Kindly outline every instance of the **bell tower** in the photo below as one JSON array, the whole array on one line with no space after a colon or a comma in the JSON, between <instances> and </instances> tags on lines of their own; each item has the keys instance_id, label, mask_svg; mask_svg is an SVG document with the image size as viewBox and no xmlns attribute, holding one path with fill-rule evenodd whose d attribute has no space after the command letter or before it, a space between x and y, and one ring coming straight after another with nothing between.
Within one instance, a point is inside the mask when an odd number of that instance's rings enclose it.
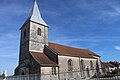
<instances>
[{"instance_id":1,"label":"bell tower","mask_svg":"<svg viewBox=\"0 0 120 80\"><path fill-rule=\"evenodd\" d=\"M41 16L40 11L37 4L36 0L34 0L34 3L31 11L29 15L27 20L26 21L20 29L21 30L20 43L20 48L19 61L19 65L21 66L19 66L22 72L19 73L22 74L28 74L29 72L29 66L28 68L30 61L29 63L30 51L39 52L43 52L44 48L44 45L48 45L48 26L44 21ZM24 73L25 72L27 73Z\"/></svg>"},{"instance_id":2,"label":"bell tower","mask_svg":"<svg viewBox=\"0 0 120 80\"><path fill-rule=\"evenodd\" d=\"M25 74L29 74L30 57L30 51L39 52L41 52L42 53L44 49L44 45L48 45L48 26L44 21L41 16L40 11L37 4L36 0L34 0L34 3L31 11L27 19L23 25L20 29L21 30L20 43L20 48L19 61L19 74L18 72L16 67L16 74L18 74L22 75Z\"/></svg>"},{"instance_id":3,"label":"bell tower","mask_svg":"<svg viewBox=\"0 0 120 80\"><path fill-rule=\"evenodd\" d=\"M29 17L30 21L30 30L29 37L30 35L29 40L29 51L32 51L43 52L44 46L44 45L48 45L48 26L44 21L41 16L38 6L36 0L34 0L34 4L31 12Z\"/></svg>"},{"instance_id":4,"label":"bell tower","mask_svg":"<svg viewBox=\"0 0 120 80\"><path fill-rule=\"evenodd\" d=\"M15 75L25 75L30 74L31 64L31 57L30 53L31 51L36 52L41 52L41 54L43 53L44 49L44 45L48 45L48 26L42 18L40 12L40 11L37 4L36 0L34 0L34 3L31 10L29 15L27 19L23 25L20 29L21 30L20 41L20 45L19 60L19 64L18 66L15 70Z\"/></svg>"},{"instance_id":5,"label":"bell tower","mask_svg":"<svg viewBox=\"0 0 120 80\"><path fill-rule=\"evenodd\" d=\"M40 11L37 4L36 0L34 0L34 3L31 11L27 20L21 28L20 27L21 33L21 41L20 45L24 44L22 45L28 45L27 48L28 46L28 51L30 51L43 52L44 48L44 45L48 45L48 26L44 21L41 16Z\"/></svg>"}]
</instances>

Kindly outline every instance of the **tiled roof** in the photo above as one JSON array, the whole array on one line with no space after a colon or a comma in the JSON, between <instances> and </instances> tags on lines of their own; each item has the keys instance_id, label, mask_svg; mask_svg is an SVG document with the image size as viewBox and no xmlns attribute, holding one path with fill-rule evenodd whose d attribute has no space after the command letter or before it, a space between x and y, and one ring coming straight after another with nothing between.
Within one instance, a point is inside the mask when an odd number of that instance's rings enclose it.
<instances>
[{"instance_id":1,"label":"tiled roof","mask_svg":"<svg viewBox=\"0 0 120 80\"><path fill-rule=\"evenodd\" d=\"M33 57L41 66L45 67L50 66L48 67L52 66L50 67L54 66L58 66L58 65L47 57L44 53L36 52L30 52Z\"/></svg>"},{"instance_id":2,"label":"tiled roof","mask_svg":"<svg viewBox=\"0 0 120 80\"><path fill-rule=\"evenodd\" d=\"M107 62L102 62L102 64L106 66L111 68L116 67L114 65Z\"/></svg>"},{"instance_id":3,"label":"tiled roof","mask_svg":"<svg viewBox=\"0 0 120 80\"><path fill-rule=\"evenodd\" d=\"M55 53L59 55L70 56L80 57L87 58L95 58L93 56L101 57L98 55L97 55L89 50L77 48L73 48L73 47L66 46L59 44L49 42L48 45L49 48L55 52L57 52Z\"/></svg>"},{"instance_id":4,"label":"tiled roof","mask_svg":"<svg viewBox=\"0 0 120 80\"><path fill-rule=\"evenodd\" d=\"M106 62L101 62L103 66L109 67L108 63Z\"/></svg>"}]
</instances>

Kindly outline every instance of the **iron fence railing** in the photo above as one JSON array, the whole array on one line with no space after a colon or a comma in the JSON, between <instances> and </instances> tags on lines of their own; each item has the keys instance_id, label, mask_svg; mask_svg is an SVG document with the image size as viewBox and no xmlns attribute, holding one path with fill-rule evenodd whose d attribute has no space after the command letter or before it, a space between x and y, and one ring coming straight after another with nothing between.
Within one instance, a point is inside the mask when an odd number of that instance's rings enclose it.
<instances>
[{"instance_id":1,"label":"iron fence railing","mask_svg":"<svg viewBox=\"0 0 120 80\"><path fill-rule=\"evenodd\" d=\"M99 70L99 72L96 70L88 70L90 71L86 70L82 71L83 70L76 70L68 71L64 71L54 74L56 75L50 74L44 74L38 75L40 74L24 75L12 76L8 76L3 80L120 80L120 73L117 69L115 74L115 71L113 74L112 72L110 73L109 71L105 71L103 68Z\"/></svg>"}]
</instances>

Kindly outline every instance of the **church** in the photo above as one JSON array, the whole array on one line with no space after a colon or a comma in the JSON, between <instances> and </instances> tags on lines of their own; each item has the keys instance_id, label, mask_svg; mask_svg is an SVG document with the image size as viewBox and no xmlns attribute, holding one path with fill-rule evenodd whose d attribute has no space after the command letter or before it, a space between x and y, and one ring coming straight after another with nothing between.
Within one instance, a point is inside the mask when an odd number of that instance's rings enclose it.
<instances>
[{"instance_id":1,"label":"church","mask_svg":"<svg viewBox=\"0 0 120 80\"><path fill-rule=\"evenodd\" d=\"M38 5L36 0L34 0L34 3L31 11L29 16L23 25L20 29L21 30L20 41L19 61L18 65L15 70L15 75L22 75L37 74L42 75L46 74L53 75L58 75L58 73L61 73L60 77L63 76L65 76L65 74L62 75L63 72L65 72L69 75L66 76L70 78L82 77L80 78L92 77L97 72L93 70L97 68L96 67L97 65L100 69L101 67L100 56L89 50L77 48L72 47L63 45L61 44L53 43L48 41L48 31L49 27L43 19L42 19ZM75 71L79 71L81 73L72 73ZM86 75L84 71L88 71ZM101 74L103 72L99 70ZM44 78L43 80L45 80Z\"/></svg>"}]
</instances>

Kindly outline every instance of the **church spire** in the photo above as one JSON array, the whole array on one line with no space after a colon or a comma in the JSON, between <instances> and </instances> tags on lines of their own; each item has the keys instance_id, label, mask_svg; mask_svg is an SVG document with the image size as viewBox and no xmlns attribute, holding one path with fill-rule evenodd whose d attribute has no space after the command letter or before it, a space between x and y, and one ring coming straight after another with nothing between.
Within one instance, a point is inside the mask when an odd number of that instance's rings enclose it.
<instances>
[{"instance_id":1,"label":"church spire","mask_svg":"<svg viewBox=\"0 0 120 80\"><path fill-rule=\"evenodd\" d=\"M44 21L41 16L40 11L38 7L37 2L38 1L34 0L34 3L31 11L29 17L30 20L41 24L45 26L48 26Z\"/></svg>"}]
</instances>

